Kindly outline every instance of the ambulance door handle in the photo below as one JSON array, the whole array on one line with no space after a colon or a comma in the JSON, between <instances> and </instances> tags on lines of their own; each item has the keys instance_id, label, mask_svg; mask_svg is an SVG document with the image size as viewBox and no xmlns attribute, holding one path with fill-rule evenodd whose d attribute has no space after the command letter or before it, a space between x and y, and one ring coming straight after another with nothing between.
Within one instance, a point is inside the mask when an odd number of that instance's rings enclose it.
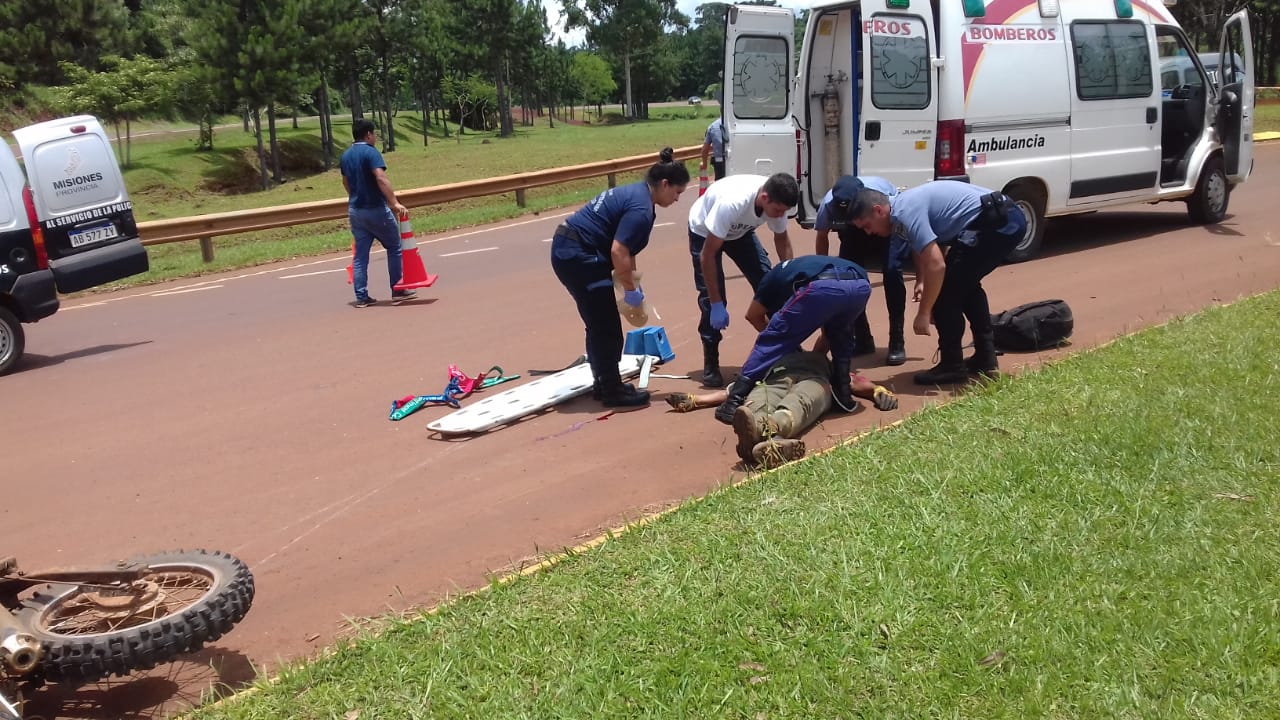
<instances>
[{"instance_id":1,"label":"ambulance door handle","mask_svg":"<svg viewBox=\"0 0 1280 720\"><path fill-rule=\"evenodd\" d=\"M1146 110L1146 122L1149 124L1155 124L1158 120L1158 109L1154 107L1148 107Z\"/></svg>"},{"instance_id":2,"label":"ambulance door handle","mask_svg":"<svg viewBox=\"0 0 1280 720\"><path fill-rule=\"evenodd\" d=\"M878 121L867 121L865 125L864 137L868 141L878 141L881 136L881 123Z\"/></svg>"}]
</instances>

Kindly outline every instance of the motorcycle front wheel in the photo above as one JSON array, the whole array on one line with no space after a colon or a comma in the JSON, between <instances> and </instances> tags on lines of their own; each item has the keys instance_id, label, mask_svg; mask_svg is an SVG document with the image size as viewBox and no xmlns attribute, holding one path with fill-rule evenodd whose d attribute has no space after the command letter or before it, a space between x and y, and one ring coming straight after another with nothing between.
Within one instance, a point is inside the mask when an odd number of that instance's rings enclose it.
<instances>
[{"instance_id":1,"label":"motorcycle front wheel","mask_svg":"<svg viewBox=\"0 0 1280 720\"><path fill-rule=\"evenodd\" d=\"M153 554L134 561L146 568L140 579L125 587L44 585L27 600L18 618L42 644L43 656L35 678L58 683L88 683L110 675L123 676L134 670L149 669L183 654L199 650L205 643L218 639L246 615L254 595L254 581L246 564L227 553L196 550Z\"/></svg>"}]
</instances>

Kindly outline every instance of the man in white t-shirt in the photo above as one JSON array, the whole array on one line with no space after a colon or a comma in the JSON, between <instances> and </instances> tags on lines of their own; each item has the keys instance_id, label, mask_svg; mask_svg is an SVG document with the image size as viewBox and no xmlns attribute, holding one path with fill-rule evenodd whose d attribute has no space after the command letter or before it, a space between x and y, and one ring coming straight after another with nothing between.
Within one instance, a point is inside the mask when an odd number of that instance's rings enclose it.
<instances>
[{"instance_id":1,"label":"man in white t-shirt","mask_svg":"<svg viewBox=\"0 0 1280 720\"><path fill-rule=\"evenodd\" d=\"M711 184L706 193L695 201L689 216L689 243L701 316L699 327L704 353L704 386L723 387L724 380L720 372L718 350L723 330L730 324L725 299L725 282L721 255L729 255L754 289L771 266L768 255L756 235L755 229L765 223L773 232L778 261L792 259L793 253L787 230L787 214L799 202L799 187L795 178L784 172L767 177L758 175L732 175ZM715 277L715 283L706 282L707 277Z\"/></svg>"}]
</instances>

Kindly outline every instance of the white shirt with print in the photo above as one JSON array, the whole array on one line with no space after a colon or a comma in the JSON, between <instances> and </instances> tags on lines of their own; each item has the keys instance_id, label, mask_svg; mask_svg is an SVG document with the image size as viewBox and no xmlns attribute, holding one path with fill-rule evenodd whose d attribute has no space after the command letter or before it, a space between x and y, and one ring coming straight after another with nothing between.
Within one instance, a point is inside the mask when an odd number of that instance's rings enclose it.
<instances>
[{"instance_id":1,"label":"white shirt with print","mask_svg":"<svg viewBox=\"0 0 1280 720\"><path fill-rule=\"evenodd\" d=\"M770 218L763 214L757 215L755 209L755 201L767 178L761 175L730 175L711 184L706 193L695 201L689 216L689 227L690 231L705 238L712 234L726 241L737 240L765 223L775 233L787 233L788 218L784 216L779 218Z\"/></svg>"}]
</instances>

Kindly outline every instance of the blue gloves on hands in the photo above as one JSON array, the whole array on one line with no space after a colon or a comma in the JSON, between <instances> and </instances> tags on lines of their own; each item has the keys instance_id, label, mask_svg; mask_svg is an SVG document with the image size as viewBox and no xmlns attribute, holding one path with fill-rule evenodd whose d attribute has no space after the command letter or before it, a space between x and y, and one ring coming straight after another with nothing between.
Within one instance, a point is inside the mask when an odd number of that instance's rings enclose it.
<instances>
[{"instance_id":1,"label":"blue gloves on hands","mask_svg":"<svg viewBox=\"0 0 1280 720\"><path fill-rule=\"evenodd\" d=\"M717 330L723 330L729 326L730 319L725 304L721 302L711 304L710 309L710 322L712 327Z\"/></svg>"},{"instance_id":2,"label":"blue gloves on hands","mask_svg":"<svg viewBox=\"0 0 1280 720\"><path fill-rule=\"evenodd\" d=\"M639 308L642 304L644 300L644 295L642 290L639 286L634 290L625 290L624 292L623 299L626 304L632 307Z\"/></svg>"}]
</instances>

